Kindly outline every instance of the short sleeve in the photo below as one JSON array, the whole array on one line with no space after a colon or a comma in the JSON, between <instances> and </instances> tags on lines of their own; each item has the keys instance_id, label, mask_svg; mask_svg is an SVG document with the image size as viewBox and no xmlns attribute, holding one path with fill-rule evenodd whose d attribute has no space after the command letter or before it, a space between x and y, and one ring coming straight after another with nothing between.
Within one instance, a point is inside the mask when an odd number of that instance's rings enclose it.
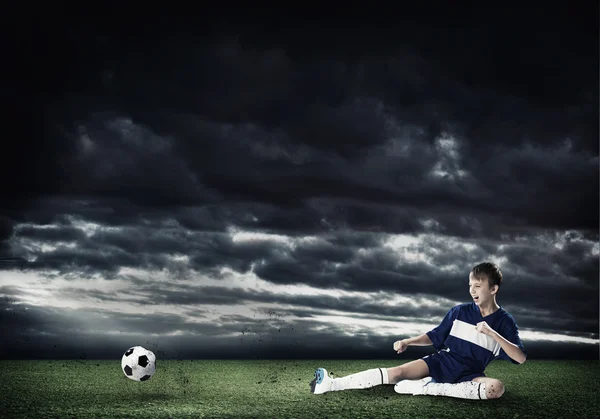
<instances>
[{"instance_id":1,"label":"short sleeve","mask_svg":"<svg viewBox=\"0 0 600 419\"><path fill-rule=\"evenodd\" d=\"M516 345L522 350L525 355L527 355L526 351L522 342L519 335L518 327L513 317L509 315L506 319L502 324L501 330L498 331L505 339L512 343ZM509 357L503 349L500 349L500 354L494 359L501 359L510 361L514 364L518 364L518 362Z\"/></svg>"},{"instance_id":2,"label":"short sleeve","mask_svg":"<svg viewBox=\"0 0 600 419\"><path fill-rule=\"evenodd\" d=\"M457 317L458 313L460 309L460 305L451 309L445 316L440 324L435 328L426 333L432 342L435 349L439 351L444 348L444 343L449 334L452 327L454 321Z\"/></svg>"}]
</instances>

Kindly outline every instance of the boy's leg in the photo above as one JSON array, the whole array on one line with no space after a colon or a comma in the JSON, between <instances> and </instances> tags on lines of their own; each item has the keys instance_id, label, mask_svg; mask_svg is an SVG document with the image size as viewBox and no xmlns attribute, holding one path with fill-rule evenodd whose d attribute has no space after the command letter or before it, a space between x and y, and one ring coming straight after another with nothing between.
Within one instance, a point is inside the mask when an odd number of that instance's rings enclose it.
<instances>
[{"instance_id":1,"label":"boy's leg","mask_svg":"<svg viewBox=\"0 0 600 419\"><path fill-rule=\"evenodd\" d=\"M466 399L484 400L500 398L504 391L504 387L503 383L496 379L480 376L482 377L476 377L471 380L455 383L438 383L427 380L411 381L405 381L398 383L395 387L395 391L401 394L424 395L445 396Z\"/></svg>"},{"instance_id":2,"label":"boy's leg","mask_svg":"<svg viewBox=\"0 0 600 419\"><path fill-rule=\"evenodd\" d=\"M504 393L505 389L504 385L500 380L489 377L480 376L472 379L473 383L474 382L484 383L485 385L486 399L493 399L500 398Z\"/></svg>"},{"instance_id":3,"label":"boy's leg","mask_svg":"<svg viewBox=\"0 0 600 419\"><path fill-rule=\"evenodd\" d=\"M420 379L426 377L430 374L429 368L426 362L422 359L418 359L399 366L387 369L389 380L389 384L395 384L402 380L415 380Z\"/></svg>"},{"instance_id":4,"label":"boy's leg","mask_svg":"<svg viewBox=\"0 0 600 419\"><path fill-rule=\"evenodd\" d=\"M375 368L335 379L330 377L325 369L319 368L315 373L315 378L310 384L311 393L320 394L331 391L338 391L352 389L363 389L384 384L394 384L400 380L405 379L413 379L425 377L430 373L427 365L423 360L419 359L393 368Z\"/></svg>"}]
</instances>

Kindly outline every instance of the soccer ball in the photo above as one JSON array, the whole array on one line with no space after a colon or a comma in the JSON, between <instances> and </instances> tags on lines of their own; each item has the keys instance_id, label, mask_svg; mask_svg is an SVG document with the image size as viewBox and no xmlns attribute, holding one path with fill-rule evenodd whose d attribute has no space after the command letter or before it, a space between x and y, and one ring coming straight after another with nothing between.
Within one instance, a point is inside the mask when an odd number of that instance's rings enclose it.
<instances>
[{"instance_id":1,"label":"soccer ball","mask_svg":"<svg viewBox=\"0 0 600 419\"><path fill-rule=\"evenodd\" d=\"M154 375L156 366L156 358L153 352L146 349L141 346L134 346L127 350L122 357L121 365L124 373L128 378L137 381L145 381L149 379Z\"/></svg>"}]
</instances>

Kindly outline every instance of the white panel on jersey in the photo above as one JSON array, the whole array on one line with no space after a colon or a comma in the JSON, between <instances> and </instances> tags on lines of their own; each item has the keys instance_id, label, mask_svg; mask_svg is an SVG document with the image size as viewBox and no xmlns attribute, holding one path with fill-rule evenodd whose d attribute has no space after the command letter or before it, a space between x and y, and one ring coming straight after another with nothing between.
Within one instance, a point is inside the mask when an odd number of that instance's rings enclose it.
<instances>
[{"instance_id":1,"label":"white panel on jersey","mask_svg":"<svg viewBox=\"0 0 600 419\"><path fill-rule=\"evenodd\" d=\"M459 320L454 320L450 333L451 336L467 341L490 351L496 356L498 356L501 348L500 344L491 337L477 331L476 326Z\"/></svg>"}]
</instances>

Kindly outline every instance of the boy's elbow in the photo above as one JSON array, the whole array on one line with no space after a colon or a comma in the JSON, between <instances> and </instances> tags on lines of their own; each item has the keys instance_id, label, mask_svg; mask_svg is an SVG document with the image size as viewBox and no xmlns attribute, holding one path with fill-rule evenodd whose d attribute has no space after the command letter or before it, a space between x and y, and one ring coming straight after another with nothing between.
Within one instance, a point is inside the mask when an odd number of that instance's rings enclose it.
<instances>
[{"instance_id":1,"label":"boy's elbow","mask_svg":"<svg viewBox=\"0 0 600 419\"><path fill-rule=\"evenodd\" d=\"M528 357L524 356L523 357L517 360L518 364L522 364L525 363L525 362L527 358Z\"/></svg>"}]
</instances>

